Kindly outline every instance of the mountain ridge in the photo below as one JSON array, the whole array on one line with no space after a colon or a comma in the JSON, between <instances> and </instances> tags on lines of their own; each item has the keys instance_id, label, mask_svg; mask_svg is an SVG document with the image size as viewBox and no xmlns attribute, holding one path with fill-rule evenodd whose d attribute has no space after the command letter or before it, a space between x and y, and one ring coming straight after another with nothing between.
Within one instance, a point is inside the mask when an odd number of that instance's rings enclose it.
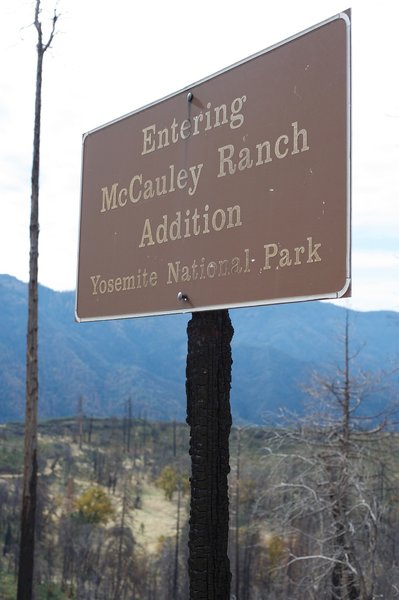
<instances>
[{"instance_id":1,"label":"mountain ridge","mask_svg":"<svg viewBox=\"0 0 399 600\"><path fill-rule=\"evenodd\" d=\"M77 324L74 320L75 292L58 292L39 286L39 412L41 419L75 415L79 398L83 396L85 413L95 416L122 416L127 398L132 397L134 415L157 419L184 419L186 402L185 391L185 369L187 346L186 326L191 315L173 315ZM231 395L233 419L261 424L266 412L274 412L283 407L300 412L306 397L303 386L309 382L312 372L317 371L331 377L343 360L343 344L346 309L327 302L308 302L229 310L235 332L232 342L233 378ZM0 275L0 300L3 308L0 318L0 421L23 420L25 398L25 345L27 309L27 285L8 275ZM373 311L368 313L349 311L351 348L356 357L359 371L379 372L393 368L398 362L396 327L399 323L399 313L392 311ZM387 395L376 395L370 405L370 409L381 405Z\"/></svg>"}]
</instances>

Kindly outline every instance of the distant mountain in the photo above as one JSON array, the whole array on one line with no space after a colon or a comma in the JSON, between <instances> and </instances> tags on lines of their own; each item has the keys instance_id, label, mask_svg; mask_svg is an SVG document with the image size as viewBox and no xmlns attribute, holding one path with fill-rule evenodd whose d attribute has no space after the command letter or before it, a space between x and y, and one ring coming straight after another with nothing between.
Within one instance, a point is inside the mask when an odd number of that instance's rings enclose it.
<instances>
[{"instance_id":1,"label":"distant mountain","mask_svg":"<svg viewBox=\"0 0 399 600\"><path fill-rule=\"evenodd\" d=\"M131 397L134 414L156 419L184 419L186 402L185 391L185 371L187 340L186 328L189 316L180 315L78 324L74 320L74 292L56 292L44 287L39 287L39 320L40 416L46 418L71 415L76 412L79 396L83 397L85 414L99 416L122 415L127 398ZM313 371L323 372L331 377L343 360L343 337L345 322L345 309L328 303L310 302L230 311L235 331L232 344L233 358L232 408L234 420L261 423L265 413L283 407L300 411L306 398L303 389ZM0 275L0 421L23 420L25 387L25 349L27 306L27 285L12 277ZM363 313L350 311L350 341L352 353L356 353L356 369L373 372L388 371L399 365L398 339L399 313L386 311ZM374 410L392 394L392 385L398 387L398 379L389 381L391 391L383 390L369 398L369 409Z\"/></svg>"}]
</instances>

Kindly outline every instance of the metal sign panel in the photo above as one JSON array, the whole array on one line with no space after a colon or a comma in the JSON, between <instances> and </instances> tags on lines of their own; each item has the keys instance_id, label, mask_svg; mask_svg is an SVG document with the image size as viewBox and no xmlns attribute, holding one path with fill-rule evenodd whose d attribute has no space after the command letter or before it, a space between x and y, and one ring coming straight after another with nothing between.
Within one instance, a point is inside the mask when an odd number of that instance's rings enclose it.
<instances>
[{"instance_id":1,"label":"metal sign panel","mask_svg":"<svg viewBox=\"0 0 399 600\"><path fill-rule=\"evenodd\" d=\"M350 287L350 17L346 12L169 97L86 134L83 143L80 238L76 316L79 321L160 314L343 296Z\"/></svg>"}]
</instances>

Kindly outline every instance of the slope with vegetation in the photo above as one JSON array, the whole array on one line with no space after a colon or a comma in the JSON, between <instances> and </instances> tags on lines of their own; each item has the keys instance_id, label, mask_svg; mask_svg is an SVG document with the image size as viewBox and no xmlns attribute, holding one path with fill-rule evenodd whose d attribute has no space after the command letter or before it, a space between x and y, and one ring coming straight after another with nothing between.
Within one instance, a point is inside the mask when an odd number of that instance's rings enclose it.
<instances>
[{"instance_id":1,"label":"slope with vegetation","mask_svg":"<svg viewBox=\"0 0 399 600\"><path fill-rule=\"evenodd\" d=\"M315 413L303 419L288 419L277 426L233 428L230 443L230 523L229 552L233 577L232 592L238 600L260 600L266 597L274 600L334 598L334 582L350 581L348 574L357 571L363 578L353 579L351 598L366 600L371 589L376 597L394 598L399 585L399 572L396 561L399 538L399 436L385 429L360 427L354 421L347 449L342 446L342 413L325 410L322 418ZM36 575L38 599L113 600L184 600L188 597L187 556L189 484L188 426L181 424L132 419L90 419L79 413L76 418L50 421L41 424L39 430L39 503L37 528ZM0 600L15 599L15 576L17 555L23 433L20 424L0 425ZM338 510L345 501L345 512Z\"/></svg>"}]
</instances>

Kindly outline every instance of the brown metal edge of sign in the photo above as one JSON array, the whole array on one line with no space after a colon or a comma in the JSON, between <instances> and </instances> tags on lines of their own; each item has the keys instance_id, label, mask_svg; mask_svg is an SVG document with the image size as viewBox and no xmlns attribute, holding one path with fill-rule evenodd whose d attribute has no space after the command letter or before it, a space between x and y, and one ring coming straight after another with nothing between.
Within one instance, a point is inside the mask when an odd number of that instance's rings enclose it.
<instances>
[{"instance_id":1,"label":"brown metal edge of sign","mask_svg":"<svg viewBox=\"0 0 399 600\"><path fill-rule=\"evenodd\" d=\"M351 8L337 14L319 23L297 33L264 49L230 65L182 88L148 104L107 122L83 134L82 143L87 136L95 132L106 128L118 122L128 118L134 115L166 101L185 92L189 92L193 87L198 86L223 74L247 63L297 39L336 20L341 19L345 21L347 26L347 30L348 48L350 49Z\"/></svg>"},{"instance_id":2,"label":"brown metal edge of sign","mask_svg":"<svg viewBox=\"0 0 399 600\"><path fill-rule=\"evenodd\" d=\"M208 81L249 62L339 19L344 20L346 24L347 46L347 107L347 192L347 235L346 280L344 287L340 290L325 294L319 294L312 296L299 296L271 299L263 301L250 301L243 303L237 303L203 306L197 308L193 307L187 302L186 307L181 309L143 313L136 313L83 318L79 317L77 311L78 289L76 289L75 300L75 321L79 323L158 316L224 309L244 308L300 302L322 300L331 300L350 297L352 289L351 268L351 216L352 180L351 160L352 156L352 129L351 114L352 100L351 77L351 7L319 23L297 33L260 51L226 67L200 80L190 84L181 89L99 126L83 134L82 139L83 148L86 137L95 132L106 128L125 119L157 105L185 92L189 92L193 87ZM77 281L78 283L81 226L81 214L82 206L80 202L78 259L77 266ZM83 153L82 151L81 165L81 198L83 186Z\"/></svg>"},{"instance_id":3,"label":"brown metal edge of sign","mask_svg":"<svg viewBox=\"0 0 399 600\"><path fill-rule=\"evenodd\" d=\"M189 300L185 303L186 307L178 310L173 310L135 314L113 315L85 318L79 318L75 311L75 318L78 323L102 321L127 319L132 318L138 318L162 316L212 311L222 309L231 309L246 308L286 304L310 301L333 300L349 297L351 286L351 279L347 278L345 287L338 292L333 292L330 294L320 294L313 296L297 296L285 298L280 298L263 301L250 301L242 303L236 303L195 307L191 306Z\"/></svg>"}]
</instances>

